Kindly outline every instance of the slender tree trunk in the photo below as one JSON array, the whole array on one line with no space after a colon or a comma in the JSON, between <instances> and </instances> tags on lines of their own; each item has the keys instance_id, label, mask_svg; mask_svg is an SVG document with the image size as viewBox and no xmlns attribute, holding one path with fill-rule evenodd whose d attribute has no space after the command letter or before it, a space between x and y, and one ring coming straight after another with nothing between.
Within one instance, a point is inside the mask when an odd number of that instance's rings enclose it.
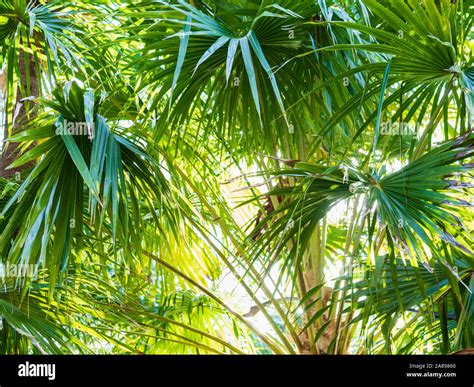
<instances>
[{"instance_id":1,"label":"slender tree trunk","mask_svg":"<svg viewBox=\"0 0 474 387\"><path fill-rule=\"evenodd\" d=\"M39 95L39 82L33 57L21 49L19 53L20 84L17 88L17 94L15 104L12 110L12 116L4 126L4 144L2 154L0 158L0 177L9 179L15 176L21 176L21 172L32 166L34 162L29 163L17 168L6 169L10 164L18 158L20 150L17 144L6 142L10 134L9 125L12 125L11 135L20 132L24 127L26 123L34 117L34 113L29 111L28 108L31 103L30 101L21 102L22 99L33 96L36 97ZM27 81L27 71L29 71L29 85ZM8 106L6 106L6 115L8 115ZM23 95L22 90L25 90L27 95ZM6 65L13 66L12 62Z\"/></svg>"}]
</instances>

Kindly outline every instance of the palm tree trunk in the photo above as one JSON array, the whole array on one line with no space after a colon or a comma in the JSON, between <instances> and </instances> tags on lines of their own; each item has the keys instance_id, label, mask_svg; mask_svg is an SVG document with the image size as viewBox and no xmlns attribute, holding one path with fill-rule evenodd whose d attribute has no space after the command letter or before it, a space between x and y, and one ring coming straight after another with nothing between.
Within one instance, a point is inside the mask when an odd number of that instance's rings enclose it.
<instances>
[{"instance_id":1,"label":"palm tree trunk","mask_svg":"<svg viewBox=\"0 0 474 387\"><path fill-rule=\"evenodd\" d=\"M320 285L324 282L325 255L325 240L326 226L325 222L320 222L315 228L304 256L303 264L302 277L304 292L302 296L308 291ZM306 331L302 332L303 336L302 340L305 345L302 352L304 354L315 354L327 353L329 346L335 335L335 322L331 321L331 316L326 312L309 326ZM304 319L305 324L310 320L315 313L328 305L332 294L332 289L327 286L323 286L306 304L313 304L306 312ZM319 339L315 341L315 338L322 326L329 322L329 324L321 335L319 335Z\"/></svg>"},{"instance_id":2,"label":"palm tree trunk","mask_svg":"<svg viewBox=\"0 0 474 387\"><path fill-rule=\"evenodd\" d=\"M4 142L3 151L0 160L0 177L7 179L14 177L21 178L21 172L32 166L34 162L29 163L16 168L7 169L9 165L19 157L20 151L16 143L6 143L9 136L19 132L23 129L26 123L34 117L34 113L29 111L30 101L21 101L25 98L33 96L37 97L39 94L39 82L34 60L32 56L21 49L19 55L20 84L17 88L16 100L12 111L12 115L11 119L5 119L4 131L3 136ZM5 106L6 113L5 116L8 117L8 106ZM12 131L8 130L10 121L12 126ZM8 85L4 85L4 89L8 90Z\"/></svg>"}]
</instances>

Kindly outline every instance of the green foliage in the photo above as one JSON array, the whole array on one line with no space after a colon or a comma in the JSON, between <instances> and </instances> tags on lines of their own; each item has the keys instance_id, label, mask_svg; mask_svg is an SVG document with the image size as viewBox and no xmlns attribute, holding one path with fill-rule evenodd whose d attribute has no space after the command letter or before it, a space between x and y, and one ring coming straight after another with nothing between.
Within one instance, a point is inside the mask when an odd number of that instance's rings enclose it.
<instances>
[{"instance_id":1,"label":"green foliage","mask_svg":"<svg viewBox=\"0 0 474 387\"><path fill-rule=\"evenodd\" d=\"M123 2L0 0L0 99L4 152L15 145L19 152L9 167L20 172L11 179L0 179L0 267L31 265L39 272L34 276L0 275L0 353L401 353L446 353L474 346L472 167L474 98L473 27L474 5L469 1L432 0L248 1L194 0Z\"/></svg>"}]
</instances>

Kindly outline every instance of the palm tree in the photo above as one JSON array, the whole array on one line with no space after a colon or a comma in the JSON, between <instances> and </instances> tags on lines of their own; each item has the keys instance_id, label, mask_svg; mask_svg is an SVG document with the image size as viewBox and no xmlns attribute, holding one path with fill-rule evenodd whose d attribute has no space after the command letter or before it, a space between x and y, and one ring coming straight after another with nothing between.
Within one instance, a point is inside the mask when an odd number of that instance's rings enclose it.
<instances>
[{"instance_id":1,"label":"palm tree","mask_svg":"<svg viewBox=\"0 0 474 387\"><path fill-rule=\"evenodd\" d=\"M206 0L147 1L126 5L119 2L60 2L0 0L1 63L5 71L3 112L6 143L0 178L1 267L34 267L36 276L8 275L0 277L0 347L2 353L360 353L449 353L474 347L474 286L472 189L474 88L472 2L441 0L286 1Z\"/></svg>"}]
</instances>

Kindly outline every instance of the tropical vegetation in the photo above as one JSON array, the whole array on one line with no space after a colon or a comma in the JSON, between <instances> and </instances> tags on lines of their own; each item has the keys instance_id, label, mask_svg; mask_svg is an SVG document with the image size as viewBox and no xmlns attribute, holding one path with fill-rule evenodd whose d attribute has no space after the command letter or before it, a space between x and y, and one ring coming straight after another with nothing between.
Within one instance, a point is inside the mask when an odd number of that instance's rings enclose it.
<instances>
[{"instance_id":1,"label":"tropical vegetation","mask_svg":"<svg viewBox=\"0 0 474 387\"><path fill-rule=\"evenodd\" d=\"M0 354L119 354L447 354L474 347L474 215L473 209L474 130L474 2L470 0L197 0L94 1L0 0L0 124L2 133L0 171Z\"/></svg>"}]
</instances>

